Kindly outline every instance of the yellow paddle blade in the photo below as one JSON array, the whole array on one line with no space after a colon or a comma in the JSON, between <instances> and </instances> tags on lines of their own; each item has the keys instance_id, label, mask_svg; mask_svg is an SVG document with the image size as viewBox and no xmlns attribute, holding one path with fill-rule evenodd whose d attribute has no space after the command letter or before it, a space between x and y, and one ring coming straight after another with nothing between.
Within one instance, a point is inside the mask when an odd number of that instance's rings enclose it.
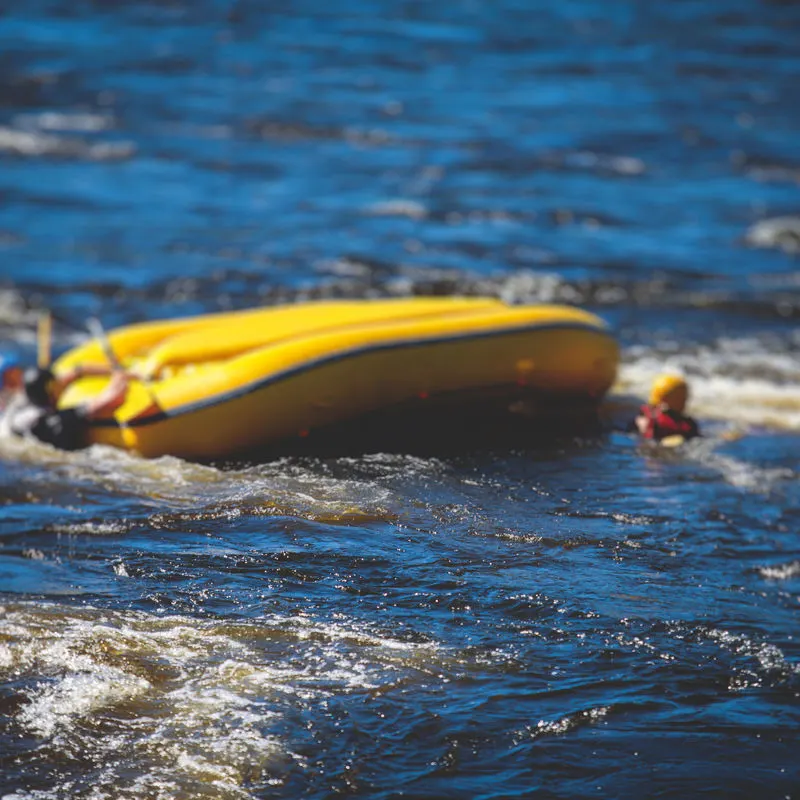
<instances>
[{"instance_id":1,"label":"yellow paddle blade","mask_svg":"<svg viewBox=\"0 0 800 800\"><path fill-rule=\"evenodd\" d=\"M679 434L676 434L665 437L658 442L662 447L673 448L677 447L686 442L685 437Z\"/></svg>"}]
</instances>

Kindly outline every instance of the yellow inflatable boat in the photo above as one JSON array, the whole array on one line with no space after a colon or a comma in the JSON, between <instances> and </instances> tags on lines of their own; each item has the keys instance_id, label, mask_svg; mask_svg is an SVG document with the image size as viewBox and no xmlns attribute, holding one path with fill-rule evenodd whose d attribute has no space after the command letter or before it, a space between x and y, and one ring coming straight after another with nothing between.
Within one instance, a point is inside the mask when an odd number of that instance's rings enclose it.
<instances>
[{"instance_id":1,"label":"yellow inflatable boat","mask_svg":"<svg viewBox=\"0 0 800 800\"><path fill-rule=\"evenodd\" d=\"M618 357L617 343L599 318L580 309L551 305L509 306L494 298L460 298L453 297L314 302L135 324L110 331L106 341L95 339L64 354L53 366L57 375L79 365L109 365L109 350L127 370L141 377L131 382L125 401L111 418L93 423L89 443L106 443L150 457L168 454L191 459L212 459L264 448L378 411L407 404L426 404L489 393L511 399L542 394L556 398L598 402L615 379ZM94 376L75 381L58 400L61 408L79 404L103 390L108 378Z\"/></svg>"}]
</instances>

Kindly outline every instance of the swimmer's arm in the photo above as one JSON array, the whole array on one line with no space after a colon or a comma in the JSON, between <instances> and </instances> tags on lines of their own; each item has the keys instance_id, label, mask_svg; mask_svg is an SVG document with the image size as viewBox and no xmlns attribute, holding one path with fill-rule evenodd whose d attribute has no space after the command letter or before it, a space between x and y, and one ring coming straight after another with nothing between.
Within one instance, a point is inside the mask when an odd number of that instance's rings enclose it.
<instances>
[{"instance_id":1,"label":"swimmer's arm","mask_svg":"<svg viewBox=\"0 0 800 800\"><path fill-rule=\"evenodd\" d=\"M86 365L77 365L61 375L56 377L56 385L55 390L56 396L60 396L71 384L77 380L87 377L99 377L117 374L119 373L106 365L88 364ZM129 372L119 374L125 374L128 379L134 379L138 376Z\"/></svg>"},{"instance_id":2,"label":"swimmer's arm","mask_svg":"<svg viewBox=\"0 0 800 800\"><path fill-rule=\"evenodd\" d=\"M106 388L98 395L85 403L80 408L83 417L89 420L109 415L119 407L124 401L130 379L128 373L114 372Z\"/></svg>"}]
</instances>

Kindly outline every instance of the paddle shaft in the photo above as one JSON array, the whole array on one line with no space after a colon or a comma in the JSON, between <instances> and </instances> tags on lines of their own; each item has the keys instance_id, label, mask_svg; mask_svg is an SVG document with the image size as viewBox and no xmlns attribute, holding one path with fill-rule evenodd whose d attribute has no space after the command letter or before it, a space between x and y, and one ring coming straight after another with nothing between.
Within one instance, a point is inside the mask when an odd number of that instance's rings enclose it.
<instances>
[{"instance_id":1,"label":"paddle shaft","mask_svg":"<svg viewBox=\"0 0 800 800\"><path fill-rule=\"evenodd\" d=\"M114 371L126 372L124 367L116 355L114 351L109 338L100 320L96 318L90 318L87 322L87 326L93 337L97 339L101 346L105 355ZM146 381L142 381L154 407L161 408L151 385ZM120 423L121 427L127 427L127 423Z\"/></svg>"},{"instance_id":2,"label":"paddle shaft","mask_svg":"<svg viewBox=\"0 0 800 800\"><path fill-rule=\"evenodd\" d=\"M94 317L87 320L87 326L93 337L97 339L100 344L107 359L114 370L124 371L123 367L116 355L106 332L100 321Z\"/></svg>"},{"instance_id":3,"label":"paddle shaft","mask_svg":"<svg viewBox=\"0 0 800 800\"><path fill-rule=\"evenodd\" d=\"M51 361L52 321L52 314L48 311L44 311L39 315L37 330L37 365L41 370L49 369Z\"/></svg>"}]
</instances>

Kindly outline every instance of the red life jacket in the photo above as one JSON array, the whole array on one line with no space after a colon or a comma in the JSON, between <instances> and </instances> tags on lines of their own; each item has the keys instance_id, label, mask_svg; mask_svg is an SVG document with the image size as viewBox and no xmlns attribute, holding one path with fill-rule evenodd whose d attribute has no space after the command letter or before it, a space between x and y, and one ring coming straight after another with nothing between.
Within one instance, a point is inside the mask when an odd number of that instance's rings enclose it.
<instances>
[{"instance_id":1,"label":"red life jacket","mask_svg":"<svg viewBox=\"0 0 800 800\"><path fill-rule=\"evenodd\" d=\"M695 437L699 435L698 427L694 420L675 411L668 409L663 409L644 404L640 410L641 415L647 419L648 423L646 428L642 434L644 438L658 441L669 436L680 435L687 439Z\"/></svg>"}]
</instances>

